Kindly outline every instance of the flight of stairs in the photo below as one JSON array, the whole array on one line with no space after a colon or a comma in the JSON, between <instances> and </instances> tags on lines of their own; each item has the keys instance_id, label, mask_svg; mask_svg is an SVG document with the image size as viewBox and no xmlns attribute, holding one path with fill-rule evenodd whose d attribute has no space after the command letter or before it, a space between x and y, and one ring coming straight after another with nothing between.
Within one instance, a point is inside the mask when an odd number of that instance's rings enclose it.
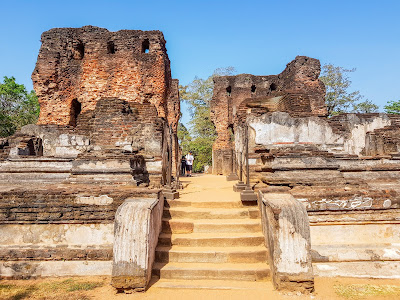
<instances>
[{"instance_id":1,"label":"flight of stairs","mask_svg":"<svg viewBox=\"0 0 400 300\"><path fill-rule=\"evenodd\" d=\"M153 275L159 276L161 280L169 280L173 282L184 280L188 282L207 280L226 281L263 281L269 279L270 271L267 261L267 250L264 244L264 239L261 229L261 223L257 207L243 207L239 200L222 200L216 201L204 199L176 199L166 201L163 218L163 228L159 238L153 270ZM235 198L239 198L237 193Z\"/></svg>"}]
</instances>

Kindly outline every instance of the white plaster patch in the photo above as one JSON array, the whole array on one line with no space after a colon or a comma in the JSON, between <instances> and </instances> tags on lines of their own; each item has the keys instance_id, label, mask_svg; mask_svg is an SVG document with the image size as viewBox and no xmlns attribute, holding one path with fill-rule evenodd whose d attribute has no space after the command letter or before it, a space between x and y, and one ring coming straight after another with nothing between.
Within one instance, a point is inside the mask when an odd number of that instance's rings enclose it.
<instances>
[{"instance_id":1,"label":"white plaster patch","mask_svg":"<svg viewBox=\"0 0 400 300\"><path fill-rule=\"evenodd\" d=\"M252 158L247 161L249 161L249 165L256 165L257 163L257 159Z\"/></svg>"},{"instance_id":2,"label":"white plaster patch","mask_svg":"<svg viewBox=\"0 0 400 300\"><path fill-rule=\"evenodd\" d=\"M113 203L113 198L110 197L106 195L102 195L98 196L90 196L86 197L82 196L77 196L75 200L75 203L80 204L101 205L108 205Z\"/></svg>"},{"instance_id":3,"label":"white plaster patch","mask_svg":"<svg viewBox=\"0 0 400 300\"><path fill-rule=\"evenodd\" d=\"M123 148L123 150L130 152L134 151L133 150L133 147L130 145L124 145Z\"/></svg>"},{"instance_id":4,"label":"white plaster patch","mask_svg":"<svg viewBox=\"0 0 400 300\"><path fill-rule=\"evenodd\" d=\"M315 264L317 265L313 265L317 267L317 269L325 271L336 270L337 268L333 266L329 265L327 265Z\"/></svg>"},{"instance_id":5,"label":"white plaster patch","mask_svg":"<svg viewBox=\"0 0 400 300\"><path fill-rule=\"evenodd\" d=\"M68 135L66 134L61 134L59 137L59 145L62 146L70 146L69 139Z\"/></svg>"},{"instance_id":6,"label":"white plaster patch","mask_svg":"<svg viewBox=\"0 0 400 300\"><path fill-rule=\"evenodd\" d=\"M362 261L360 262L344 262L330 263L330 265L317 263L313 264L314 268L314 273L316 276L327 277L348 277L371 278L389 278L393 279L400 278L399 272L400 266L400 262L396 262L392 261L388 262Z\"/></svg>"},{"instance_id":7,"label":"white plaster patch","mask_svg":"<svg viewBox=\"0 0 400 300\"><path fill-rule=\"evenodd\" d=\"M285 273L295 273L308 272L308 263L307 265L308 250L309 248L307 240L302 237L299 233L297 233L293 224L285 218L281 218L283 219L279 219L279 224L280 230L278 234L279 241L279 245L281 248L279 260L277 260L277 271Z\"/></svg>"},{"instance_id":8,"label":"white plaster patch","mask_svg":"<svg viewBox=\"0 0 400 300\"><path fill-rule=\"evenodd\" d=\"M386 208L387 208L391 207L392 203L391 200L387 199L383 202L383 207Z\"/></svg>"},{"instance_id":9,"label":"white plaster patch","mask_svg":"<svg viewBox=\"0 0 400 300\"><path fill-rule=\"evenodd\" d=\"M147 161L146 164L146 168L148 172L154 172L161 171L162 167L162 161L160 160L158 161Z\"/></svg>"},{"instance_id":10,"label":"white plaster patch","mask_svg":"<svg viewBox=\"0 0 400 300\"><path fill-rule=\"evenodd\" d=\"M82 151L77 150L77 149L70 147L55 147L55 156L66 157L75 157Z\"/></svg>"},{"instance_id":11,"label":"white plaster patch","mask_svg":"<svg viewBox=\"0 0 400 300\"><path fill-rule=\"evenodd\" d=\"M382 250L384 251L384 252L382 256L385 259L400 259L400 251L397 249L390 248L386 248Z\"/></svg>"},{"instance_id":12,"label":"white plaster patch","mask_svg":"<svg viewBox=\"0 0 400 300\"><path fill-rule=\"evenodd\" d=\"M368 131L374 131L375 129L382 128L391 124L391 120L386 120L380 117L378 117L371 122L367 122L363 124L356 125L351 131L351 138L345 141L345 148L348 152L356 154L360 154L362 150L365 146L365 136Z\"/></svg>"}]
</instances>

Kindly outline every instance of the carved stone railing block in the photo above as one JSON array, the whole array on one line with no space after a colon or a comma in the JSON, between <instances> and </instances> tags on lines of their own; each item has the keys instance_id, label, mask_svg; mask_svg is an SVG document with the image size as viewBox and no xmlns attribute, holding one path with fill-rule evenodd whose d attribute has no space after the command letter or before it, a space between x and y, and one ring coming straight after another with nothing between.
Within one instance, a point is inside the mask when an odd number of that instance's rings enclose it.
<instances>
[{"instance_id":1,"label":"carved stone railing block","mask_svg":"<svg viewBox=\"0 0 400 300\"><path fill-rule=\"evenodd\" d=\"M113 255L112 282L113 287L120 291L127 291L131 290L144 292L151 278L152 268L155 256L155 249L158 241L158 237L161 230L161 222L163 206L163 198L159 199L128 199L118 208L115 219Z\"/></svg>"},{"instance_id":2,"label":"carved stone railing block","mask_svg":"<svg viewBox=\"0 0 400 300\"><path fill-rule=\"evenodd\" d=\"M310 227L307 212L303 204L295 199L289 194L276 194L268 193L264 194L259 191L259 196L262 214L263 231L266 239L266 245L269 250L269 262L272 273L272 277L274 285L277 290L282 290L299 291L304 293L308 293L314 291L314 283L311 254Z\"/></svg>"}]
</instances>

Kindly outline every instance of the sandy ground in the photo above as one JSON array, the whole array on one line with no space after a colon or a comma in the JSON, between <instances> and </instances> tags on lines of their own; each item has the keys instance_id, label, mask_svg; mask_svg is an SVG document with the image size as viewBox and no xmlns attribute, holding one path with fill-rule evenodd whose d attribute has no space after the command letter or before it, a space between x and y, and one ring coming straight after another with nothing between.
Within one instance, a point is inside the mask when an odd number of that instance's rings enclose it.
<instances>
[{"instance_id":1,"label":"sandy ground","mask_svg":"<svg viewBox=\"0 0 400 300\"><path fill-rule=\"evenodd\" d=\"M173 300L180 299L233 299L306 299L349 299L336 294L334 286L345 286L355 284L366 284L383 286L388 285L395 285L400 287L400 280L382 280L347 278L315 278L315 292L310 295L299 295L295 293L286 293L274 291L271 282L265 282L265 288L250 289L242 290L211 290L189 289L167 289L157 288L155 284L145 293L125 295L123 294L115 294L112 288L108 286L98 289L98 293L90 293L97 299L169 299ZM381 296L373 295L362 298L350 298L353 299L400 299L400 295L393 295Z\"/></svg>"},{"instance_id":2,"label":"sandy ground","mask_svg":"<svg viewBox=\"0 0 400 300\"><path fill-rule=\"evenodd\" d=\"M367 296L357 297L349 295L351 297L344 297L339 295L334 291L338 288L344 288L350 285L357 285L361 286L372 285L384 288L390 286L395 286L400 290L400 280L376 279L338 278L315 278L315 292L310 295L301 295L294 293L286 293L274 291L271 282L263 282L261 287L245 289L219 290L191 289L173 289L157 287L157 282L153 280L152 284L145 293L119 294L109 284L111 278L107 276L95 276L91 277L71 277L75 281L101 282L102 286L88 291L75 292L55 291L49 293L45 291L34 293L21 293L15 297L6 295L1 293L1 285L15 285L21 287L33 287L65 280L65 278L50 278L31 280L0 280L0 299L97 299L102 300L111 299L115 299L119 300L128 299L140 300L145 299L170 300L187 299L214 300L231 299L235 300L244 299L320 299L372 299L376 300L387 299L400 299L400 293L382 295L371 294ZM251 282L248 286L252 286Z\"/></svg>"}]
</instances>

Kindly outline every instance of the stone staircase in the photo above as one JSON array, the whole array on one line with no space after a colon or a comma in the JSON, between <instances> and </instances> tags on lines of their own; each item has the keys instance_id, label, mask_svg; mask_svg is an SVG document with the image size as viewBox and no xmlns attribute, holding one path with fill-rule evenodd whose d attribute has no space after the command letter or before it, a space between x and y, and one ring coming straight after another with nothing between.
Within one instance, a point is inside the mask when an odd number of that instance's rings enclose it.
<instances>
[{"instance_id":1,"label":"stone staircase","mask_svg":"<svg viewBox=\"0 0 400 300\"><path fill-rule=\"evenodd\" d=\"M210 200L205 193L202 200L189 195L184 195L179 199L166 201L163 218L163 228L159 238L153 270L153 275L160 277L161 286L178 286L182 288L185 284L191 286L196 283L207 281L211 289L210 280L215 282L215 286L221 287L221 282L244 281L264 281L269 279L270 271L267 262L267 251L264 242L259 214L257 207L244 207L239 200L239 195L232 192L228 192L234 200Z\"/></svg>"}]
</instances>

